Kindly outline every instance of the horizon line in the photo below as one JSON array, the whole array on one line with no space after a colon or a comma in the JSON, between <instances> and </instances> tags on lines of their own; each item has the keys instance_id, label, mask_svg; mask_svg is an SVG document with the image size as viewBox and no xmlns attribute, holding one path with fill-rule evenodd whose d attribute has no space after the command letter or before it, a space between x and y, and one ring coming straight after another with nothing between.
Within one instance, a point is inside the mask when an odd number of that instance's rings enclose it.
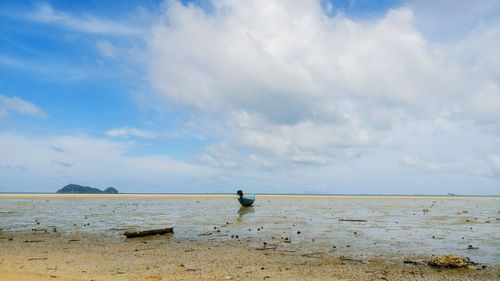
<instances>
[{"instance_id":1,"label":"horizon line","mask_svg":"<svg viewBox=\"0 0 500 281\"><path fill-rule=\"evenodd\" d=\"M374 194L366 193L304 193L283 193L261 192L263 193L252 192L253 194L260 195L271 195L306 196L389 196L410 196L431 197L435 196L442 197L500 197L500 194L455 194L451 193L443 194L396 194L372 193ZM116 194L94 193L68 193L46 192L5 192L1 191L0 194L10 194L14 195L19 194L31 194L35 195L37 194L50 195L54 194L67 195L235 195L235 193L217 192L120 192Z\"/></svg>"}]
</instances>

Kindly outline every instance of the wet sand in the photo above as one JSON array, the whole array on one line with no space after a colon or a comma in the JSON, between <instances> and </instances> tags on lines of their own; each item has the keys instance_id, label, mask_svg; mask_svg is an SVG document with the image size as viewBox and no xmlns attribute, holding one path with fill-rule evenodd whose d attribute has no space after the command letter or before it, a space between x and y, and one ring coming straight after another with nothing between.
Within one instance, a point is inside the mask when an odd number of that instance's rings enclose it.
<instances>
[{"instance_id":1,"label":"wet sand","mask_svg":"<svg viewBox=\"0 0 500 281\"><path fill-rule=\"evenodd\" d=\"M240 208L231 195L85 195L31 194L11 195L1 194L0 202L0 280L439 280L498 280L500 276L499 233L499 197L430 197L380 196L374 197L342 196L259 196L254 208ZM449 252L466 256L481 264L462 269L438 269L427 266L423 261ZM130 229L151 229L173 225L175 233L169 235L130 239L124 238L123 231ZM362 221L343 221L356 218ZM417 263L404 263L406 259Z\"/></svg>"},{"instance_id":2,"label":"wet sand","mask_svg":"<svg viewBox=\"0 0 500 281\"><path fill-rule=\"evenodd\" d=\"M485 270L478 266L460 269L435 269L423 264L419 265L405 264L403 259L395 259L373 258L359 259L347 257L333 257L324 252L299 253L282 249L277 245L269 245L256 247L242 240L199 242L178 241L170 235L146 238L130 239L121 239L91 236L58 236L43 234L35 235L19 235L6 237L0 240L0 280L498 280L500 273L498 266L488 266ZM412 260L420 260L425 257L411 257Z\"/></svg>"}]
</instances>

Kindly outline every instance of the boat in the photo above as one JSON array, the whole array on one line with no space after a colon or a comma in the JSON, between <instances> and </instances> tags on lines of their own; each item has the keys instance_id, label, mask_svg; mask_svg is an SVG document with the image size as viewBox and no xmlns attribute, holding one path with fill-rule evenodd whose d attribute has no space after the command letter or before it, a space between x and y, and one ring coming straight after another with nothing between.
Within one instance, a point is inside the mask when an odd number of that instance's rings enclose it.
<instances>
[{"instance_id":1,"label":"boat","mask_svg":"<svg viewBox=\"0 0 500 281\"><path fill-rule=\"evenodd\" d=\"M241 205L245 207L250 206L255 203L255 195L253 194L249 196L243 194L242 190L237 190L238 200Z\"/></svg>"}]
</instances>

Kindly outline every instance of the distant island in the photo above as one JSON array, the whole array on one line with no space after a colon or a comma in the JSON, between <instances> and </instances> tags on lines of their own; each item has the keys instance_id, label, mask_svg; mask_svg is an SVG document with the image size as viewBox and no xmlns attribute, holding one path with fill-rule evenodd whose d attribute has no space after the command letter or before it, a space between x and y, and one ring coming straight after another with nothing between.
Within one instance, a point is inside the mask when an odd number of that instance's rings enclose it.
<instances>
[{"instance_id":1,"label":"distant island","mask_svg":"<svg viewBox=\"0 0 500 281\"><path fill-rule=\"evenodd\" d=\"M109 187L102 191L99 189L87 186L84 186L76 184L68 184L62 188L57 191L57 193L72 194L118 194L119 192L113 187Z\"/></svg>"}]
</instances>

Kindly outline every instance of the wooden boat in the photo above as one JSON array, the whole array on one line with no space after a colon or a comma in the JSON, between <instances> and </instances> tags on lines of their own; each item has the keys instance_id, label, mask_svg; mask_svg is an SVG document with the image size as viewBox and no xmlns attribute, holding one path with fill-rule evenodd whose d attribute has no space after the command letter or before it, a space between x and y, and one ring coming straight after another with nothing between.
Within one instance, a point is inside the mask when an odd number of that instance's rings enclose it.
<instances>
[{"instance_id":1,"label":"wooden boat","mask_svg":"<svg viewBox=\"0 0 500 281\"><path fill-rule=\"evenodd\" d=\"M255 195L247 196L249 195L243 195L242 189L237 191L238 199L239 203L243 206L251 206L255 201Z\"/></svg>"},{"instance_id":2,"label":"wooden boat","mask_svg":"<svg viewBox=\"0 0 500 281\"><path fill-rule=\"evenodd\" d=\"M241 197L239 198L238 199L238 200L241 205L246 207L247 206L251 206L255 201L255 197Z\"/></svg>"}]
</instances>

